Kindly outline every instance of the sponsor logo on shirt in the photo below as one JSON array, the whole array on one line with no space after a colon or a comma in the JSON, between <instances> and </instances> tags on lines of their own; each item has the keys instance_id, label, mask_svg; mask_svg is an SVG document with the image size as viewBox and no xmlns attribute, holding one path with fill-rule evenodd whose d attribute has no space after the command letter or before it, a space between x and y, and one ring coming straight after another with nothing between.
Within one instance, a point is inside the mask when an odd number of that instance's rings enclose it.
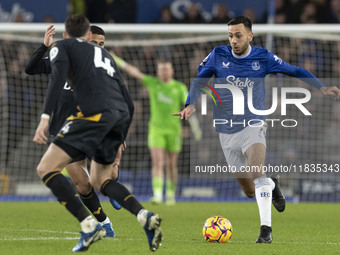
<instances>
[{"instance_id":1,"label":"sponsor logo on shirt","mask_svg":"<svg viewBox=\"0 0 340 255\"><path fill-rule=\"evenodd\" d=\"M251 88L253 87L255 82L250 79L247 76L245 79L241 79L238 77L233 76L235 75L228 75L226 79L228 84L232 85L236 87L242 88L246 87Z\"/></svg>"}]
</instances>

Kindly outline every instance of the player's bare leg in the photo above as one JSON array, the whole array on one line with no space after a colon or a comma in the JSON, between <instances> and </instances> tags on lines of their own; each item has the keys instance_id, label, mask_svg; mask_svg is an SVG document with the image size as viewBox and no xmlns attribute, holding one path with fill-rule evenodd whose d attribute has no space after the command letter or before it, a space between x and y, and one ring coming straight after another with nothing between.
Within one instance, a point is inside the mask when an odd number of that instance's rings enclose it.
<instances>
[{"instance_id":1,"label":"player's bare leg","mask_svg":"<svg viewBox=\"0 0 340 255\"><path fill-rule=\"evenodd\" d=\"M271 243L272 239L271 220L271 211L272 195L272 191L275 186L274 182L269 178L267 178L262 168L265 162L266 148L264 144L260 143L257 143L250 146L245 153L248 161L247 172L244 176L238 176L238 181L241 185L242 189L248 197L253 197L255 194L259 210L261 225L261 231L259 236L256 242L261 243ZM242 181L242 177L246 178ZM253 180L253 184L251 183Z\"/></svg>"},{"instance_id":2,"label":"player's bare leg","mask_svg":"<svg viewBox=\"0 0 340 255\"><path fill-rule=\"evenodd\" d=\"M61 204L64 205L69 212L79 220L82 230L81 237L77 245L73 249L73 251L82 251L88 249L91 243L101 239L106 235L105 231L97 221L90 215L78 197L71 183L61 174L61 170L71 161L71 157L59 147L52 143L42 158L37 168L37 173L47 187L50 188L53 193Z\"/></svg>"},{"instance_id":3,"label":"player's bare leg","mask_svg":"<svg viewBox=\"0 0 340 255\"><path fill-rule=\"evenodd\" d=\"M119 177L119 167L122 155L122 153L126 148L126 142L124 142L119 148L119 149L116 156L115 160L112 165L113 170L112 171L112 175L111 177L112 179L117 181ZM109 200L111 204L116 210L120 210L122 207L117 201L112 198L109 198Z\"/></svg>"},{"instance_id":4,"label":"player's bare leg","mask_svg":"<svg viewBox=\"0 0 340 255\"><path fill-rule=\"evenodd\" d=\"M144 229L147 236L150 249L154 251L159 247L162 239L162 235L160 226L161 220L158 214L155 214L146 210L123 185L116 181L112 179L113 169L112 164L106 165L97 163L93 160L91 163L91 172L90 176L91 184L97 189L98 189L105 195L116 200L123 207L135 215L140 223Z\"/></svg>"},{"instance_id":5,"label":"player's bare leg","mask_svg":"<svg viewBox=\"0 0 340 255\"><path fill-rule=\"evenodd\" d=\"M236 173L235 176L242 189L242 190L244 193L248 198L252 198L255 197L255 186L253 180L253 178L245 178L244 174L240 174ZM242 175L239 177L237 176Z\"/></svg>"},{"instance_id":6,"label":"player's bare leg","mask_svg":"<svg viewBox=\"0 0 340 255\"><path fill-rule=\"evenodd\" d=\"M38 175L41 179L47 174L54 171L59 171L59 172L72 160L70 156L57 146L52 143L48 148L44 155L43 156L37 168L37 171Z\"/></svg>"},{"instance_id":7,"label":"player's bare leg","mask_svg":"<svg viewBox=\"0 0 340 255\"><path fill-rule=\"evenodd\" d=\"M157 203L161 203L163 199L164 174L165 156L165 150L162 148L151 148L150 150L152 162L152 179L153 195L152 202Z\"/></svg>"},{"instance_id":8,"label":"player's bare leg","mask_svg":"<svg viewBox=\"0 0 340 255\"><path fill-rule=\"evenodd\" d=\"M126 143L124 140L124 143L120 145L120 146L117 153L116 157L112 165L115 166L115 165L118 166L120 165L120 163L122 156L123 151L125 151L126 147Z\"/></svg>"},{"instance_id":9,"label":"player's bare leg","mask_svg":"<svg viewBox=\"0 0 340 255\"><path fill-rule=\"evenodd\" d=\"M87 194L91 192L92 188L92 187L89 180L89 176L87 172L87 164L86 160L80 160L82 161L74 162L69 164L65 167L73 183L76 187L79 193L82 194Z\"/></svg>"},{"instance_id":10,"label":"player's bare leg","mask_svg":"<svg viewBox=\"0 0 340 255\"><path fill-rule=\"evenodd\" d=\"M242 171L235 174L235 176L241 187L243 191L247 197L252 198L255 196L255 187L254 180L257 178L261 177L265 177L265 175L262 170L262 167L265 161L266 150L265 145L257 143L259 144L254 144L247 149L246 154L248 161L248 166L246 167L252 167L253 170L246 172L242 172Z\"/></svg>"},{"instance_id":11,"label":"player's bare leg","mask_svg":"<svg viewBox=\"0 0 340 255\"><path fill-rule=\"evenodd\" d=\"M169 205L174 205L175 203L175 199L176 189L178 178L178 169L177 165L178 159L178 152L166 152L167 157L166 170L166 178L167 176L166 185L166 204Z\"/></svg>"},{"instance_id":12,"label":"player's bare leg","mask_svg":"<svg viewBox=\"0 0 340 255\"><path fill-rule=\"evenodd\" d=\"M100 203L100 201L91 184L90 183L90 179L87 168L87 160L80 160L82 161L75 162L67 165L66 169L72 181L76 187L80 195L80 197L83 203L90 211L97 220L106 231L106 237L116 237L115 233L112 227L112 223L105 213Z\"/></svg>"}]
</instances>

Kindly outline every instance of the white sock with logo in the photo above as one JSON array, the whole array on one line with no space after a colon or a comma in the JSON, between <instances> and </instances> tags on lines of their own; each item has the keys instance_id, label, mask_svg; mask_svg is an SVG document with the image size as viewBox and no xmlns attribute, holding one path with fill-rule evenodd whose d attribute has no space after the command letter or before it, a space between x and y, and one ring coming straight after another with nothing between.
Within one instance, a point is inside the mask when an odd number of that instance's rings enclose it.
<instances>
[{"instance_id":1,"label":"white sock with logo","mask_svg":"<svg viewBox=\"0 0 340 255\"><path fill-rule=\"evenodd\" d=\"M266 177L259 177L259 178L254 179L256 200L258 205L260 217L261 225L269 226L270 228L271 224L271 215L272 193L272 183L269 181L270 179Z\"/></svg>"},{"instance_id":2,"label":"white sock with logo","mask_svg":"<svg viewBox=\"0 0 340 255\"><path fill-rule=\"evenodd\" d=\"M82 230L84 233L88 233L94 231L95 228L98 223L92 216L89 216L87 217L81 222L80 223Z\"/></svg>"}]
</instances>

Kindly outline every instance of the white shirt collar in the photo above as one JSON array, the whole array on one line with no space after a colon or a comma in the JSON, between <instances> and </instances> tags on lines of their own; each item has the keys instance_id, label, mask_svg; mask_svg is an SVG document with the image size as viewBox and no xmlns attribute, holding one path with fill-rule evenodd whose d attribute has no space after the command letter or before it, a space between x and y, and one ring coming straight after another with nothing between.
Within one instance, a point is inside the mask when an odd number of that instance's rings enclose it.
<instances>
[{"instance_id":1,"label":"white shirt collar","mask_svg":"<svg viewBox=\"0 0 340 255\"><path fill-rule=\"evenodd\" d=\"M250 44L249 47L248 53L242 56L239 56L235 54L233 50L232 49L232 54L235 58L242 59L248 57L250 55L252 48Z\"/></svg>"}]
</instances>

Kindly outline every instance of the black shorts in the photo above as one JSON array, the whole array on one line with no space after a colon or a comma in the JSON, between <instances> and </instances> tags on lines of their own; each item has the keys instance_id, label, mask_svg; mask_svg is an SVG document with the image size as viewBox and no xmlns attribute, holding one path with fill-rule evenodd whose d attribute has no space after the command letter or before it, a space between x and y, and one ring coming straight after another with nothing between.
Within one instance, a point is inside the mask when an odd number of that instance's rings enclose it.
<instances>
[{"instance_id":1,"label":"black shorts","mask_svg":"<svg viewBox=\"0 0 340 255\"><path fill-rule=\"evenodd\" d=\"M106 165L114 162L117 153L120 145L124 142L130 122L130 113L117 110L112 111L108 111L88 117L81 117L69 118L65 123L58 134L55 138L54 143L62 149L74 159L83 154L87 155L91 159L98 163Z\"/></svg>"},{"instance_id":2,"label":"black shorts","mask_svg":"<svg viewBox=\"0 0 340 255\"><path fill-rule=\"evenodd\" d=\"M77 162L82 161L88 158L91 159L84 153L80 153L79 155L72 159L72 162L71 160L70 164L73 163Z\"/></svg>"},{"instance_id":3,"label":"black shorts","mask_svg":"<svg viewBox=\"0 0 340 255\"><path fill-rule=\"evenodd\" d=\"M79 155L77 152L77 156L75 156L69 164L85 160L85 159L89 159L90 161L90 159L85 153L79 152ZM55 135L51 135L50 142L51 143L52 143L56 136ZM59 147L61 147L60 145Z\"/></svg>"}]
</instances>

